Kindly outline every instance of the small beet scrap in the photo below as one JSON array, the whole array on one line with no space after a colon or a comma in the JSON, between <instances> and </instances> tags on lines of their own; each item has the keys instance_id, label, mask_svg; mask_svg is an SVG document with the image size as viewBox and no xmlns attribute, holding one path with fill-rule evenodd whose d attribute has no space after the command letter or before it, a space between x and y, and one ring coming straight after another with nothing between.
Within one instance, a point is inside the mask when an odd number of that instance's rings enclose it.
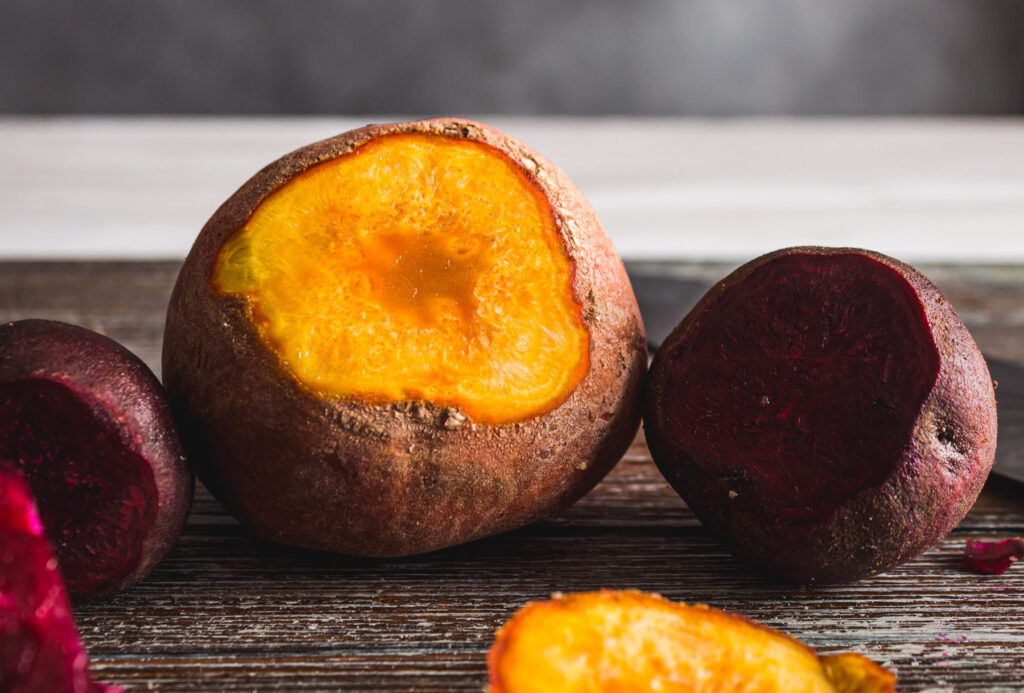
<instances>
[{"instance_id":1,"label":"small beet scrap","mask_svg":"<svg viewBox=\"0 0 1024 693\"><path fill-rule=\"evenodd\" d=\"M58 569L27 486L21 474L8 462L0 461L0 691L7 693L114 693L122 689L93 682L87 667L87 659L74 625L71 609Z\"/></svg>"},{"instance_id":2,"label":"small beet scrap","mask_svg":"<svg viewBox=\"0 0 1024 693\"><path fill-rule=\"evenodd\" d=\"M1024 540L1020 536L999 541L986 542L967 539L964 557L966 564L974 571L999 575L1004 573L1016 562L1024 558Z\"/></svg>"},{"instance_id":3,"label":"small beet scrap","mask_svg":"<svg viewBox=\"0 0 1024 693\"><path fill-rule=\"evenodd\" d=\"M949 533L973 505L992 466L996 443L996 413L993 383L981 353L948 300L921 273L893 258L862 249L805 247L780 250L746 263L712 288L660 346L648 375L644 420L646 438L659 469L705 525L736 554L777 575L805 583L845 582L870 576L916 557Z\"/></svg>"},{"instance_id":4,"label":"small beet scrap","mask_svg":"<svg viewBox=\"0 0 1024 693\"><path fill-rule=\"evenodd\" d=\"M604 591L555 596L550 600L526 605L500 629L488 656L490 693L618 693L626 691L656 691L698 693L745 691L764 693L888 693L895 691L895 675L858 653L821 656L798 640L740 616L705 606L674 603L656 595L638 591Z\"/></svg>"},{"instance_id":5,"label":"small beet scrap","mask_svg":"<svg viewBox=\"0 0 1024 693\"><path fill-rule=\"evenodd\" d=\"M76 599L98 598L123 590L151 572L178 539L191 501L193 484L162 387L144 363L113 340L83 328L46 320L27 320L0 325L0 458L10 460L24 475L61 568L65 585Z\"/></svg>"}]
</instances>

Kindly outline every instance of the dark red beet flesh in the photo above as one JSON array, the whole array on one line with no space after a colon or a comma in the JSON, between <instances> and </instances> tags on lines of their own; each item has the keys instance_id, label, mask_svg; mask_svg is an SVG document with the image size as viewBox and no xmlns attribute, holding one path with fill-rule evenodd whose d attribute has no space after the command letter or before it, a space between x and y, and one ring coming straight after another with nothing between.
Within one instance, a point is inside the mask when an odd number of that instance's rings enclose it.
<instances>
[{"instance_id":1,"label":"dark red beet flesh","mask_svg":"<svg viewBox=\"0 0 1024 693\"><path fill-rule=\"evenodd\" d=\"M708 529L738 555L777 575L805 583L845 582L876 574L921 554L956 526L977 499L994 459L997 428L993 383L982 355L954 309L924 275L892 258L859 248L787 248L752 260L712 287L662 344L649 369L644 406L644 433L657 466Z\"/></svg>"},{"instance_id":2,"label":"dark red beet flesh","mask_svg":"<svg viewBox=\"0 0 1024 693\"><path fill-rule=\"evenodd\" d=\"M974 571L995 574L1001 574L1005 572L1016 562L1024 558L1024 540L1020 536L1000 541L986 542L968 539L966 544L964 558L968 566Z\"/></svg>"},{"instance_id":3,"label":"dark red beet flesh","mask_svg":"<svg viewBox=\"0 0 1024 693\"><path fill-rule=\"evenodd\" d=\"M138 567L145 538L152 528L157 512L157 494L151 466L121 436L121 428L109 421L107 413L92 407L68 385L48 380L28 379L0 384L0 458L15 460L29 481L50 540L54 547L69 589L74 594L106 592L122 583Z\"/></svg>"},{"instance_id":4,"label":"dark red beet flesh","mask_svg":"<svg viewBox=\"0 0 1024 693\"><path fill-rule=\"evenodd\" d=\"M88 671L86 656L75 629L69 603L58 570L25 482L10 464L0 460L0 691L7 693L28 693L45 691L49 693L112 693L121 689L93 682Z\"/></svg>"},{"instance_id":5,"label":"dark red beet flesh","mask_svg":"<svg viewBox=\"0 0 1024 693\"><path fill-rule=\"evenodd\" d=\"M113 340L80 327L46 320L26 320L0 325L0 454L24 474L40 512L46 532L59 559L65 584L76 600L94 599L122 591L150 573L171 548L180 534L192 498L193 483L161 384L141 360Z\"/></svg>"},{"instance_id":6,"label":"dark red beet flesh","mask_svg":"<svg viewBox=\"0 0 1024 693\"><path fill-rule=\"evenodd\" d=\"M766 520L816 521L833 512L839 504L863 490L878 486L897 466L913 432L917 416L936 379L940 361L922 308L903 276L867 256L845 255L811 258L794 254L764 265L720 296L714 313L704 315L683 347L671 353L666 390L676 395L665 403L666 418L680 422L676 441L691 454L718 466L723 476L736 476L736 493L750 494L767 513Z\"/></svg>"}]
</instances>

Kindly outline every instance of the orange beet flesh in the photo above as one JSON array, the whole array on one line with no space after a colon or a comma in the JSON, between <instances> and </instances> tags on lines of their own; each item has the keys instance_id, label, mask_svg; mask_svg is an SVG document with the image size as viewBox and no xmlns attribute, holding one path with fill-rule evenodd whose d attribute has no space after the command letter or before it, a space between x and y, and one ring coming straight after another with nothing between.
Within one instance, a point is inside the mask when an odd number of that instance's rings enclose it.
<instances>
[{"instance_id":1,"label":"orange beet flesh","mask_svg":"<svg viewBox=\"0 0 1024 693\"><path fill-rule=\"evenodd\" d=\"M604 591L553 597L551 601L528 604L502 627L488 656L491 693L616 693L628 691L663 691L667 693L709 693L718 691L836 693L882 693L895 690L895 677L858 653L819 657L812 649L781 633L738 616L707 607L673 603L658 596L632 591Z\"/></svg>"},{"instance_id":2,"label":"orange beet flesh","mask_svg":"<svg viewBox=\"0 0 1024 693\"><path fill-rule=\"evenodd\" d=\"M213 280L216 290L246 298L262 338L304 386L326 397L381 402L417 400L458 407L478 423L514 423L546 413L566 399L588 370L589 336L572 290L573 266L558 240L550 203L527 175L502 152L485 144L426 134L400 134L378 138L347 154L303 171L261 202L245 225L221 249Z\"/></svg>"}]
</instances>

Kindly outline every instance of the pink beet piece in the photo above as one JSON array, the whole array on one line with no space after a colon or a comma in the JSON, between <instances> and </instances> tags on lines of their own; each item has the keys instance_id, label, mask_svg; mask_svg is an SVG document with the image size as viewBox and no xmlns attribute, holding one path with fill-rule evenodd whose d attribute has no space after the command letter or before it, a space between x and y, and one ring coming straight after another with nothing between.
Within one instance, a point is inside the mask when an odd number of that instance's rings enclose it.
<instances>
[{"instance_id":1,"label":"pink beet piece","mask_svg":"<svg viewBox=\"0 0 1024 693\"><path fill-rule=\"evenodd\" d=\"M8 460L24 474L40 514L43 525L60 563L66 587L76 599L100 598L124 590L151 572L173 546L181 532L192 496L193 484L162 387L144 363L113 340L80 327L45 320L25 320L0 326L0 457Z\"/></svg>"},{"instance_id":2,"label":"pink beet piece","mask_svg":"<svg viewBox=\"0 0 1024 693\"><path fill-rule=\"evenodd\" d=\"M1024 540L1020 536L999 541L986 542L968 539L966 545L964 556L965 561L971 569L980 572L995 574L1001 574L1010 568L1012 564L1024 558Z\"/></svg>"},{"instance_id":3,"label":"pink beet piece","mask_svg":"<svg viewBox=\"0 0 1024 693\"><path fill-rule=\"evenodd\" d=\"M45 691L51 693L113 693L122 689L94 682L88 670L86 654L76 631L68 598L59 572L27 485L22 476L11 464L0 461L0 691L7 693L27 693Z\"/></svg>"}]
</instances>

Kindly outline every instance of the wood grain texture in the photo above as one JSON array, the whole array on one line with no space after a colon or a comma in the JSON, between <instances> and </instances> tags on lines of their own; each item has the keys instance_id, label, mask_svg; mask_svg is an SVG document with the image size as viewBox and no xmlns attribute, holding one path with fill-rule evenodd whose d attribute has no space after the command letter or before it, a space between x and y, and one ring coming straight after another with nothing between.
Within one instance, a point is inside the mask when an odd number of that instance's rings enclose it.
<instances>
[{"instance_id":1,"label":"wood grain texture","mask_svg":"<svg viewBox=\"0 0 1024 693\"><path fill-rule=\"evenodd\" d=\"M79 606L76 615L98 677L133 690L202 691L308 690L478 691L485 685L485 653L498 626L526 601L545 598L552 592L632 587L735 611L791 633L825 652L859 650L898 673L901 691L941 690L1012 691L1024 687L1024 622L1019 615L1024 592L1024 565L998 577L966 573L960 559L966 537L986 539L1024 534L1024 486L992 477L975 508L957 530L922 557L889 573L857 583L811 589L769 581L732 558L715 544L653 466L640 438L618 466L590 495L561 515L506 535L424 556L400 559L368 560L294 550L270 544L245 531L201 488L181 542L151 577L108 602ZM164 309L179 263L0 263L0 321L42 316L103 330L158 368ZM1024 268L943 266L923 268L957 306L984 351L1024 363ZM673 265L676 274L710 284L731 269L721 265Z\"/></svg>"}]
</instances>

